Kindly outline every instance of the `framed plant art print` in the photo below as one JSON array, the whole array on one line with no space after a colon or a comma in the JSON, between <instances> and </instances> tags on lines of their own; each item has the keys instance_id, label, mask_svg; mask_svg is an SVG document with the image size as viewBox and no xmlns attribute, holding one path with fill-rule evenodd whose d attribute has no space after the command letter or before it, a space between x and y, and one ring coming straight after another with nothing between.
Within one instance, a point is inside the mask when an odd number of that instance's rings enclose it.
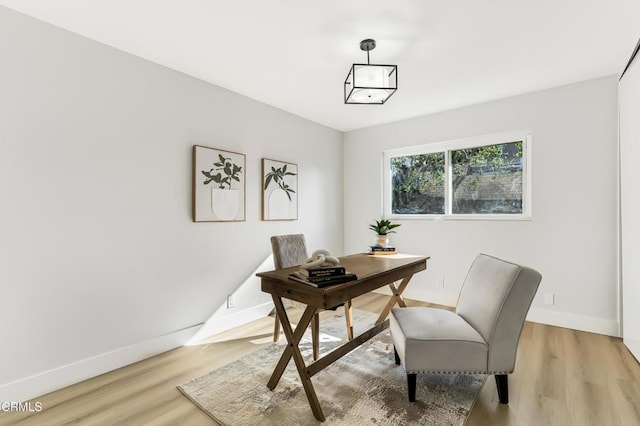
<instances>
[{"instance_id":1,"label":"framed plant art print","mask_svg":"<svg viewBox=\"0 0 640 426\"><path fill-rule=\"evenodd\" d=\"M245 171L246 158L244 154L195 145L193 149L193 222L231 221L245 221L245 192L246 188Z\"/></svg>"},{"instance_id":2,"label":"framed plant art print","mask_svg":"<svg viewBox=\"0 0 640 426\"><path fill-rule=\"evenodd\" d=\"M266 221L275 220L294 220L298 219L298 166L292 163L263 158L262 161L262 187L263 191L262 204L262 219Z\"/></svg>"}]
</instances>

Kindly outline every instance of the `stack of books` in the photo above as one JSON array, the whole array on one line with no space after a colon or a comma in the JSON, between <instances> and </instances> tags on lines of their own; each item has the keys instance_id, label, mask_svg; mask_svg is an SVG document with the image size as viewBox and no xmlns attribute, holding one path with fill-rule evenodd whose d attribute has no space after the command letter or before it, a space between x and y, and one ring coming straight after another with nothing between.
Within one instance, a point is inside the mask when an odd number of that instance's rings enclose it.
<instances>
[{"instance_id":1,"label":"stack of books","mask_svg":"<svg viewBox=\"0 0 640 426\"><path fill-rule=\"evenodd\" d=\"M369 254L374 255L392 255L397 254L396 248L393 246L369 246Z\"/></svg>"},{"instance_id":2,"label":"stack of books","mask_svg":"<svg viewBox=\"0 0 640 426\"><path fill-rule=\"evenodd\" d=\"M341 266L330 266L328 267L319 267L307 269L301 269L289 275L289 278L305 284L320 288L336 284L340 284L358 279L356 275L345 270L345 268Z\"/></svg>"}]
</instances>

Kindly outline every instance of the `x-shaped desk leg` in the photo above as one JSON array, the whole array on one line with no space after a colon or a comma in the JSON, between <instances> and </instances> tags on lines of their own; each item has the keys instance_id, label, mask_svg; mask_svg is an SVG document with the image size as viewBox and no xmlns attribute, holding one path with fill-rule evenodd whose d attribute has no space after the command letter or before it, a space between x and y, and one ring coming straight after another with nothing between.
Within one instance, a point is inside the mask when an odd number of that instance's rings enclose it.
<instances>
[{"instance_id":1,"label":"x-shaped desk leg","mask_svg":"<svg viewBox=\"0 0 640 426\"><path fill-rule=\"evenodd\" d=\"M318 310L315 307L307 306L294 331L292 330L291 325L281 298L275 295L272 295L276 311L281 319L281 323L283 331L288 343L267 385L272 390L275 388L286 368L291 358L293 358L310 405L315 418L320 421L324 421L325 419L314 388L309 375L298 345L303 335Z\"/></svg>"},{"instance_id":2,"label":"x-shaped desk leg","mask_svg":"<svg viewBox=\"0 0 640 426\"><path fill-rule=\"evenodd\" d=\"M402 307L406 307L406 304L403 299L402 295L412 277L413 276L408 276L401 281L400 285L396 289L395 283L390 283L389 286L392 292L392 296L383 310L380 314L378 318L375 323L377 325L383 322L386 318L390 312L395 303Z\"/></svg>"}]
</instances>

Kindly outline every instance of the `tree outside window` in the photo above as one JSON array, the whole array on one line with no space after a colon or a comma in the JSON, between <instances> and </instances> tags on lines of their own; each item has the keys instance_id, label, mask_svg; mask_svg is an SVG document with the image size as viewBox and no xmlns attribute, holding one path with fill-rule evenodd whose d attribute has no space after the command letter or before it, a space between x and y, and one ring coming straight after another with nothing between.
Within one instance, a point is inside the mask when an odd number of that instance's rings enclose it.
<instances>
[{"instance_id":1,"label":"tree outside window","mask_svg":"<svg viewBox=\"0 0 640 426\"><path fill-rule=\"evenodd\" d=\"M522 174L522 141L515 142L471 148L450 151L452 174L452 214L522 214L523 183Z\"/></svg>"},{"instance_id":2,"label":"tree outside window","mask_svg":"<svg viewBox=\"0 0 640 426\"><path fill-rule=\"evenodd\" d=\"M433 153L391 158L392 180L392 213L397 214L445 214L445 157L444 152Z\"/></svg>"}]
</instances>

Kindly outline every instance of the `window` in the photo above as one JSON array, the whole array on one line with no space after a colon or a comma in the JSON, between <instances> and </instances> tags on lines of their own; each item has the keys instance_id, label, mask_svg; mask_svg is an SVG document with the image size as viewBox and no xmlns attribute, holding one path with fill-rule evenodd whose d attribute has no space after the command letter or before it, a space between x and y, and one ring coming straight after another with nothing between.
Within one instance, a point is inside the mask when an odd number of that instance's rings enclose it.
<instances>
[{"instance_id":1,"label":"window","mask_svg":"<svg viewBox=\"0 0 640 426\"><path fill-rule=\"evenodd\" d=\"M530 217L529 163L531 138L528 132L513 132L451 141L384 152L384 212L386 216L400 218L432 217L509 219Z\"/></svg>"},{"instance_id":2,"label":"window","mask_svg":"<svg viewBox=\"0 0 640 426\"><path fill-rule=\"evenodd\" d=\"M394 157L390 158L392 200L391 214L445 214L445 152L428 153Z\"/></svg>"}]
</instances>

